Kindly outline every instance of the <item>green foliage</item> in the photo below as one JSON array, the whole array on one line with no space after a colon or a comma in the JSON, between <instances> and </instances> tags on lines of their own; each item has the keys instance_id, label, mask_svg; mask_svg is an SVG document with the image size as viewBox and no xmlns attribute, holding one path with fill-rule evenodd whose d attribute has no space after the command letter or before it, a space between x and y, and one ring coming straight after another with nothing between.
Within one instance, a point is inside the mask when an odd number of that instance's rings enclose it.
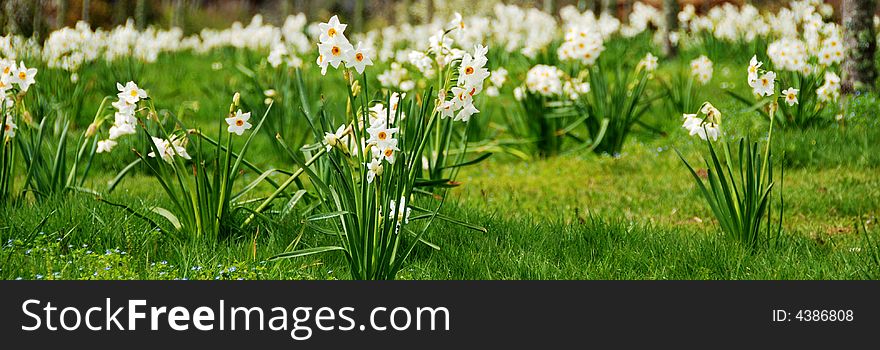
<instances>
[{"instance_id":1,"label":"green foliage","mask_svg":"<svg viewBox=\"0 0 880 350\"><path fill-rule=\"evenodd\" d=\"M738 144L738 153L736 157L731 156L729 144L722 140L721 145L724 162L720 158L712 141L707 138L706 142L710 155L705 159L708 187L703 181L692 166L678 153L693 177L724 233L752 250L762 247L767 247L777 240L782 230L783 203L781 198L778 205L780 215L775 226L772 220L773 201L771 195L775 184L773 172L772 143L772 122L763 151L757 143L751 142L749 138L740 138Z\"/></svg>"},{"instance_id":2,"label":"green foliage","mask_svg":"<svg viewBox=\"0 0 880 350\"><path fill-rule=\"evenodd\" d=\"M582 96L578 105L588 117L584 122L591 135L602 135L601 139L593 150L597 153L602 154L619 155L628 136L633 128L647 111L652 101L646 90L649 74L645 71L638 68L632 74L621 65L614 65L610 73L606 72L600 62L590 68L589 80L591 88L590 92Z\"/></svg>"}]
</instances>

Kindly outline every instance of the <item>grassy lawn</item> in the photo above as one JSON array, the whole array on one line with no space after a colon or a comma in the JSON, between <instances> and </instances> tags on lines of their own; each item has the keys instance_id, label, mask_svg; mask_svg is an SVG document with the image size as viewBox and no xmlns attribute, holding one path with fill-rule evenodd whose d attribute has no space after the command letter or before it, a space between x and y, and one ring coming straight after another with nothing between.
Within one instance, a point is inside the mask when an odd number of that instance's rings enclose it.
<instances>
[{"instance_id":1,"label":"grassy lawn","mask_svg":"<svg viewBox=\"0 0 880 350\"><path fill-rule=\"evenodd\" d=\"M872 95L857 98L849 112L856 114L852 125L803 130L784 130L773 140L785 153L784 180L778 189L785 199L784 234L773 247L754 252L723 236L709 209L674 149L679 149L692 164L699 164L703 143L681 131L679 119L658 114L647 116L646 123L659 127L663 132L637 128L619 157L584 152L545 159L522 160L503 153L463 170L442 212L488 229L488 234L437 221L426 238L441 248L437 251L421 245L399 277L406 279L841 279L880 278L880 231L875 223L880 212L880 137L876 121L864 119L879 107ZM257 223L216 242L173 238L131 212L103 203L85 193L71 193L41 202L31 201L0 207L0 279L344 279L349 276L342 254L331 253L274 262L265 261L290 247L320 246L333 239L306 227L294 214L276 223ZM216 136L215 128L241 78L230 72L234 64L228 56L182 56L144 67L140 86L147 86L160 109L185 109L183 121L205 127ZM131 175L106 199L139 210L169 203L154 179L140 171ZM742 106L714 88L702 94L726 113L725 122L740 135L761 129L764 124L741 112ZM100 190L133 157L122 150L98 161L86 187ZM249 157L256 165L295 168L266 137L257 137ZM718 79L734 80L739 74L730 72L736 65L719 63ZM313 75L308 81L332 96L334 84ZM88 96L84 114L94 113L101 98L97 94ZM498 122L507 109L499 108L478 117ZM225 68L219 72L211 71L211 62L222 62ZM508 98L497 101L497 106L510 106L515 102ZM342 110L345 106L328 106L330 112ZM248 172L245 183L258 175ZM268 186L258 192L268 194Z\"/></svg>"},{"instance_id":2,"label":"grassy lawn","mask_svg":"<svg viewBox=\"0 0 880 350\"><path fill-rule=\"evenodd\" d=\"M784 188L786 207L785 235L775 248L752 253L721 235L709 210L677 156L662 144L671 140L661 139L646 143L632 142L623 157L573 155L544 160L522 161L498 158L465 170L458 179L464 184L455 191L444 211L490 230L484 234L441 222L432 229L428 239L442 248L439 252L422 245L401 278L424 279L832 279L877 278L876 260L878 235L875 223L880 210L880 180L877 167L842 164L827 168L795 167L786 170ZM198 279L230 278L307 279L345 278L346 268L341 255L328 254L277 262L264 262L299 238L301 246L318 245L329 240L292 217L276 227L269 225L240 233L216 243L194 240L176 241L152 229L145 221L118 208L103 204L84 194L73 194L45 202L4 208L5 223L0 228L3 249L1 278L87 279L91 278ZM140 208L163 203L153 180L142 174L126 180L110 199Z\"/></svg>"}]
</instances>

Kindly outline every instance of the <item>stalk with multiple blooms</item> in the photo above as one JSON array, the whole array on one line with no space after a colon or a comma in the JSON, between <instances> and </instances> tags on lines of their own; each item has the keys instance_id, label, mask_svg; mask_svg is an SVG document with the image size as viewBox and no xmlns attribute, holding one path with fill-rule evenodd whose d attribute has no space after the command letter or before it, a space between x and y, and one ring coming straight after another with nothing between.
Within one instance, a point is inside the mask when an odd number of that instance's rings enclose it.
<instances>
[{"instance_id":1,"label":"stalk with multiple blooms","mask_svg":"<svg viewBox=\"0 0 880 350\"><path fill-rule=\"evenodd\" d=\"M22 102L24 95L35 82L36 69L26 67L24 62L17 62L12 59L5 59L0 56L0 203L9 201L12 197L13 181L15 177L14 169L15 163L15 139L18 128L18 124L27 113Z\"/></svg>"},{"instance_id":2,"label":"stalk with multiple blooms","mask_svg":"<svg viewBox=\"0 0 880 350\"><path fill-rule=\"evenodd\" d=\"M721 112L707 101L696 114L685 114L683 126L690 134L705 140L709 150L709 157L705 157L708 187L680 152L678 154L692 175L725 234L752 250L768 246L776 240L782 231L783 202L781 198L778 202L779 215L775 226L772 218L773 202L772 193L776 184L773 172L772 142L774 118L779 105L779 98L791 103L793 91L791 87L780 94L776 89L774 72L757 70L761 63L753 60L749 68L749 83L758 95L770 97L770 101L766 106L766 112L770 123L767 133L767 139L762 151L760 143L750 141L749 137L739 139L737 152L733 154L721 127ZM718 155L719 146L722 153Z\"/></svg>"},{"instance_id":3,"label":"stalk with multiple blooms","mask_svg":"<svg viewBox=\"0 0 880 350\"><path fill-rule=\"evenodd\" d=\"M314 152L306 163L294 155L301 168L295 175L306 172L328 211L306 218L307 224L319 231L336 235L339 245L296 250L277 255L275 259L295 257L336 250L344 251L353 279L393 279L419 242L437 248L425 239L425 234L435 219L447 220L473 228L483 230L442 215L439 211L445 199L445 192L432 194L424 189L446 183L421 178L424 154L441 119L466 121L476 111L472 103L473 96L480 91L482 82L488 74L485 68L485 48L478 46L475 53L463 55L457 79L445 78L447 82L455 82L452 87L445 86L436 100L430 87L416 100L397 92L371 93L366 77L371 60L370 53L350 43L343 32L347 27L334 16L330 21L319 25L321 31L317 63L325 74L329 67L342 69L348 88L348 113L342 121L328 116L323 109L314 115L307 116L320 142L302 148L308 152ZM424 203L415 199L418 194L426 194Z\"/></svg>"}]
</instances>

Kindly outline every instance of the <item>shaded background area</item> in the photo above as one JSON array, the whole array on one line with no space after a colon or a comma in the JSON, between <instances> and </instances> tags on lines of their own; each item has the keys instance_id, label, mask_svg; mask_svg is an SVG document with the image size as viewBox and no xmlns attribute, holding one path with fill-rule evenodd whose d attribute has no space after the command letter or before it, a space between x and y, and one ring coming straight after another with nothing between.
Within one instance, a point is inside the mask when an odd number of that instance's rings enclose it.
<instances>
[{"instance_id":1,"label":"shaded background area","mask_svg":"<svg viewBox=\"0 0 880 350\"><path fill-rule=\"evenodd\" d=\"M592 9L596 12L614 11L619 18L625 17L630 11L634 0L517 0L507 1L489 0L485 1L459 0L239 0L3 0L0 16L0 30L3 34L12 33L43 38L48 31L66 26L73 26L77 21L84 20L96 27L108 28L123 24L131 18L140 29L148 26L169 27L181 27L187 35L204 29L226 27L234 21L246 22L258 12L269 22L279 24L289 14L304 13L310 21L324 20L332 14L338 14L357 31L399 22L423 23L431 21L436 15L446 18L456 11L468 15L489 13L495 4L502 3L531 6L553 12L566 5L573 5L583 9ZM700 13L704 13L713 6L725 3L741 4L747 2L759 7L772 8L783 6L788 1L770 0L749 1L701 0L682 0L680 4L694 4ZM645 0L641 1L659 7L663 0ZM835 15L839 12L840 0L829 1L835 8Z\"/></svg>"}]
</instances>

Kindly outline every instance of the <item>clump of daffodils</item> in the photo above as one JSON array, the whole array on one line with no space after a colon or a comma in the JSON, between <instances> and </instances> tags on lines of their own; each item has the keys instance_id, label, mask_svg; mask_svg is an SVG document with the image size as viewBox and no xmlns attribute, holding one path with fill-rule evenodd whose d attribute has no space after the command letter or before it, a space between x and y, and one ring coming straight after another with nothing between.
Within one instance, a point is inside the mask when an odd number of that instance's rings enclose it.
<instances>
[{"instance_id":1,"label":"clump of daffodils","mask_svg":"<svg viewBox=\"0 0 880 350\"><path fill-rule=\"evenodd\" d=\"M408 70L397 62L392 62L389 68L376 77L382 87L398 89L402 91L411 91L415 86L415 82L410 79Z\"/></svg>"},{"instance_id":2,"label":"clump of daffodils","mask_svg":"<svg viewBox=\"0 0 880 350\"><path fill-rule=\"evenodd\" d=\"M554 66L544 65L536 65L527 72L525 83L525 87L528 92L546 97L556 96L562 94L563 78L565 74L562 70Z\"/></svg>"},{"instance_id":3,"label":"clump of daffodils","mask_svg":"<svg viewBox=\"0 0 880 350\"><path fill-rule=\"evenodd\" d=\"M716 141L720 135L721 112L710 103L705 101L698 113L690 114L683 114L684 121L682 127L688 131L691 136L696 135L702 139Z\"/></svg>"},{"instance_id":4,"label":"clump of daffodils","mask_svg":"<svg viewBox=\"0 0 880 350\"><path fill-rule=\"evenodd\" d=\"M833 72L826 72L824 78L824 82L816 91L819 101L824 102L829 102L837 100L840 95L840 77Z\"/></svg>"},{"instance_id":5,"label":"clump of daffodils","mask_svg":"<svg viewBox=\"0 0 880 350\"><path fill-rule=\"evenodd\" d=\"M536 65L529 70L523 87L519 87L514 90L514 95L517 100L521 100L525 98L525 93L550 98L561 97L573 100L577 100L582 95L591 91L591 87L589 83L585 81L580 77L570 77L557 67L546 65Z\"/></svg>"},{"instance_id":6,"label":"clump of daffodils","mask_svg":"<svg viewBox=\"0 0 880 350\"><path fill-rule=\"evenodd\" d=\"M368 54L367 49L359 42L356 47L351 44L344 34L347 25L340 23L338 17L334 15L327 23L321 23L317 26L320 30L320 40L318 44L319 55L316 62L321 69L322 74L326 74L327 68L330 66L337 69L342 63L347 68L355 69L359 73L363 73L365 67L373 65L372 61Z\"/></svg>"},{"instance_id":7,"label":"clump of daffodils","mask_svg":"<svg viewBox=\"0 0 880 350\"><path fill-rule=\"evenodd\" d=\"M581 24L573 24L568 27L565 34L564 41L556 51L560 60L577 60L586 66L590 66L594 64L604 49L604 40L601 33L595 27Z\"/></svg>"}]
</instances>

